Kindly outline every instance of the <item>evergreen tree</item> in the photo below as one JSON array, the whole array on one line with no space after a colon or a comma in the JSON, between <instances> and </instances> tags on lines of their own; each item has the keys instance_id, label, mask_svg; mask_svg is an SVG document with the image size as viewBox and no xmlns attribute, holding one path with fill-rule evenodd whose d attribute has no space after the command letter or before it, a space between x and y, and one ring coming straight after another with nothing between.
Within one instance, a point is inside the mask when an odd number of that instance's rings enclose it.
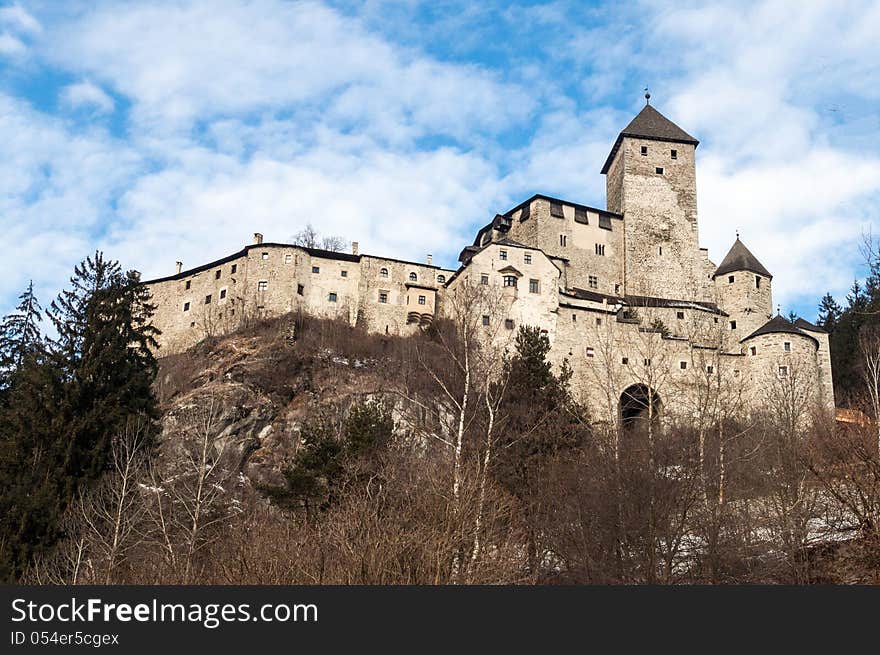
<instances>
[{"instance_id":1,"label":"evergreen tree","mask_svg":"<svg viewBox=\"0 0 880 655\"><path fill-rule=\"evenodd\" d=\"M825 330L830 333L834 331L841 316L843 310L830 293L826 293L821 300L818 309L818 313L817 324Z\"/></svg>"},{"instance_id":2,"label":"evergreen tree","mask_svg":"<svg viewBox=\"0 0 880 655\"><path fill-rule=\"evenodd\" d=\"M42 309L34 293L32 280L26 289L19 297L20 302L15 311L5 317L0 325L0 383L4 388L8 386L11 376L22 367L27 358L41 355L43 351L43 342L40 330L40 324L42 320Z\"/></svg>"},{"instance_id":3,"label":"evergreen tree","mask_svg":"<svg viewBox=\"0 0 880 655\"><path fill-rule=\"evenodd\" d=\"M151 352L155 331L148 323L153 310L146 292L134 273L123 274L117 262L106 261L100 251L77 266L69 289L61 293L48 312L58 334L45 350L34 327L38 324L39 307L29 287L16 316L3 322L9 327L4 355L25 352L8 387L4 390L0 426L0 578L14 580L37 551L50 549L58 537L58 519L81 485L99 477L106 468L111 441L134 416L156 419L158 412L151 388L157 366Z\"/></svg>"}]
</instances>

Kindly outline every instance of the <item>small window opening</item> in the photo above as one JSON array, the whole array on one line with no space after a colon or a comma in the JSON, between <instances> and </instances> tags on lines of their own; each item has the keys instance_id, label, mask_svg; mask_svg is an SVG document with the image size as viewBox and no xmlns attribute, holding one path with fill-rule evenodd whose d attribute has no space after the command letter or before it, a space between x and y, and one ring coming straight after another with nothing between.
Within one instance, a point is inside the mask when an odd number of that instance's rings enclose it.
<instances>
[{"instance_id":1,"label":"small window opening","mask_svg":"<svg viewBox=\"0 0 880 655\"><path fill-rule=\"evenodd\" d=\"M565 235L559 235L559 238L560 246L565 247L566 247L567 243L567 236Z\"/></svg>"},{"instance_id":2,"label":"small window opening","mask_svg":"<svg viewBox=\"0 0 880 655\"><path fill-rule=\"evenodd\" d=\"M225 289L221 289L219 294L219 298L221 299L225 299L227 294L227 290Z\"/></svg>"},{"instance_id":3,"label":"small window opening","mask_svg":"<svg viewBox=\"0 0 880 655\"><path fill-rule=\"evenodd\" d=\"M426 296L422 295L419 295L418 298L418 304L421 305L425 305L426 303Z\"/></svg>"},{"instance_id":4,"label":"small window opening","mask_svg":"<svg viewBox=\"0 0 880 655\"><path fill-rule=\"evenodd\" d=\"M791 342L784 342L784 351L787 352L791 352Z\"/></svg>"},{"instance_id":5,"label":"small window opening","mask_svg":"<svg viewBox=\"0 0 880 655\"><path fill-rule=\"evenodd\" d=\"M185 284L185 290L189 290L191 287L191 281L187 280Z\"/></svg>"},{"instance_id":6,"label":"small window opening","mask_svg":"<svg viewBox=\"0 0 880 655\"><path fill-rule=\"evenodd\" d=\"M671 159L676 160L677 160L677 151L676 149L672 149L671 152Z\"/></svg>"},{"instance_id":7,"label":"small window opening","mask_svg":"<svg viewBox=\"0 0 880 655\"><path fill-rule=\"evenodd\" d=\"M320 267L318 266L313 266L312 269L312 273L315 274L319 274L320 272Z\"/></svg>"},{"instance_id":8,"label":"small window opening","mask_svg":"<svg viewBox=\"0 0 880 655\"><path fill-rule=\"evenodd\" d=\"M417 273L414 272L410 272L409 275L409 280L412 281L417 281Z\"/></svg>"},{"instance_id":9,"label":"small window opening","mask_svg":"<svg viewBox=\"0 0 880 655\"><path fill-rule=\"evenodd\" d=\"M756 274L755 279L755 286L756 290L761 288L761 284L762 278Z\"/></svg>"},{"instance_id":10,"label":"small window opening","mask_svg":"<svg viewBox=\"0 0 880 655\"><path fill-rule=\"evenodd\" d=\"M381 268L379 273L380 277L387 278L389 273L388 274L388 269L383 267L384 268Z\"/></svg>"},{"instance_id":11,"label":"small window opening","mask_svg":"<svg viewBox=\"0 0 880 655\"><path fill-rule=\"evenodd\" d=\"M345 270L341 270L341 277L346 278L347 276L347 271Z\"/></svg>"},{"instance_id":12,"label":"small window opening","mask_svg":"<svg viewBox=\"0 0 880 655\"><path fill-rule=\"evenodd\" d=\"M682 370L686 370L687 368L687 362L685 361L680 361L680 369Z\"/></svg>"},{"instance_id":13,"label":"small window opening","mask_svg":"<svg viewBox=\"0 0 880 655\"><path fill-rule=\"evenodd\" d=\"M728 277L728 283L730 284L734 283L735 279L735 276L731 275L729 276Z\"/></svg>"},{"instance_id":14,"label":"small window opening","mask_svg":"<svg viewBox=\"0 0 880 655\"><path fill-rule=\"evenodd\" d=\"M219 280L221 277L221 270L217 270L216 272L215 270L215 279Z\"/></svg>"},{"instance_id":15,"label":"small window opening","mask_svg":"<svg viewBox=\"0 0 880 655\"><path fill-rule=\"evenodd\" d=\"M263 260L268 260L269 258L269 253L267 252L262 252L261 256Z\"/></svg>"},{"instance_id":16,"label":"small window opening","mask_svg":"<svg viewBox=\"0 0 880 655\"><path fill-rule=\"evenodd\" d=\"M517 280L516 276L510 275L506 275L503 279L503 287L511 287L515 288L517 285Z\"/></svg>"},{"instance_id":17,"label":"small window opening","mask_svg":"<svg viewBox=\"0 0 880 655\"><path fill-rule=\"evenodd\" d=\"M640 151L641 155L643 156L647 156L648 152L648 147L646 146L641 146Z\"/></svg>"},{"instance_id":18,"label":"small window opening","mask_svg":"<svg viewBox=\"0 0 880 655\"><path fill-rule=\"evenodd\" d=\"M483 315L482 318L482 325L485 326L489 326L490 324L490 317L487 315Z\"/></svg>"},{"instance_id":19,"label":"small window opening","mask_svg":"<svg viewBox=\"0 0 880 655\"><path fill-rule=\"evenodd\" d=\"M532 262L532 254L530 253L525 253L524 256L524 263L527 264L531 264Z\"/></svg>"},{"instance_id":20,"label":"small window opening","mask_svg":"<svg viewBox=\"0 0 880 655\"><path fill-rule=\"evenodd\" d=\"M446 281L445 275L441 275L443 274L437 276L437 282L441 284L445 283Z\"/></svg>"},{"instance_id":21,"label":"small window opening","mask_svg":"<svg viewBox=\"0 0 880 655\"><path fill-rule=\"evenodd\" d=\"M500 250L499 255L500 260L506 261L508 258L508 254L506 250Z\"/></svg>"},{"instance_id":22,"label":"small window opening","mask_svg":"<svg viewBox=\"0 0 880 655\"><path fill-rule=\"evenodd\" d=\"M190 302L186 302L183 306L183 311L186 312L190 310Z\"/></svg>"},{"instance_id":23,"label":"small window opening","mask_svg":"<svg viewBox=\"0 0 880 655\"><path fill-rule=\"evenodd\" d=\"M379 303L383 304L387 304L388 302L388 293L386 292L379 292L379 297L378 295Z\"/></svg>"},{"instance_id":24,"label":"small window opening","mask_svg":"<svg viewBox=\"0 0 880 655\"><path fill-rule=\"evenodd\" d=\"M481 274L480 284L483 285L488 285L489 283L489 276L485 274Z\"/></svg>"},{"instance_id":25,"label":"small window opening","mask_svg":"<svg viewBox=\"0 0 880 655\"><path fill-rule=\"evenodd\" d=\"M621 362L623 365L627 365L629 363L628 358L629 357L622 357Z\"/></svg>"},{"instance_id":26,"label":"small window opening","mask_svg":"<svg viewBox=\"0 0 880 655\"><path fill-rule=\"evenodd\" d=\"M304 295L304 285L300 284L298 284L297 287L297 294L301 296Z\"/></svg>"},{"instance_id":27,"label":"small window opening","mask_svg":"<svg viewBox=\"0 0 880 655\"><path fill-rule=\"evenodd\" d=\"M599 243L595 244L595 254L600 256L604 256L605 254L605 245L603 244L597 244Z\"/></svg>"},{"instance_id":28,"label":"small window opening","mask_svg":"<svg viewBox=\"0 0 880 655\"><path fill-rule=\"evenodd\" d=\"M757 347L754 346L750 347L750 354L751 356L755 356L756 354L756 348Z\"/></svg>"},{"instance_id":29,"label":"small window opening","mask_svg":"<svg viewBox=\"0 0 880 655\"><path fill-rule=\"evenodd\" d=\"M213 297L209 294L210 295L206 295L205 299L204 304L211 304L212 298Z\"/></svg>"},{"instance_id":30,"label":"small window opening","mask_svg":"<svg viewBox=\"0 0 880 655\"><path fill-rule=\"evenodd\" d=\"M329 302L333 302L333 303L337 302L337 294L334 292L330 292L328 296L328 298Z\"/></svg>"},{"instance_id":31,"label":"small window opening","mask_svg":"<svg viewBox=\"0 0 880 655\"><path fill-rule=\"evenodd\" d=\"M514 329L514 321L511 319L505 319L505 328L510 330Z\"/></svg>"},{"instance_id":32,"label":"small window opening","mask_svg":"<svg viewBox=\"0 0 880 655\"><path fill-rule=\"evenodd\" d=\"M588 282L589 288L594 289L598 288L598 277L596 276L592 275L588 276Z\"/></svg>"},{"instance_id":33,"label":"small window opening","mask_svg":"<svg viewBox=\"0 0 880 655\"><path fill-rule=\"evenodd\" d=\"M539 280L535 279L530 279L529 284L529 289L530 293L534 293L535 294L539 293Z\"/></svg>"},{"instance_id":34,"label":"small window opening","mask_svg":"<svg viewBox=\"0 0 880 655\"><path fill-rule=\"evenodd\" d=\"M655 169L655 173L658 174L662 175L664 172L664 168L662 167L656 167Z\"/></svg>"},{"instance_id":35,"label":"small window opening","mask_svg":"<svg viewBox=\"0 0 880 655\"><path fill-rule=\"evenodd\" d=\"M677 312L676 313L676 318L680 320L684 319L684 313L683 311L679 311Z\"/></svg>"},{"instance_id":36,"label":"small window opening","mask_svg":"<svg viewBox=\"0 0 880 655\"><path fill-rule=\"evenodd\" d=\"M237 264L233 264L231 267L231 273L234 274L237 272Z\"/></svg>"},{"instance_id":37,"label":"small window opening","mask_svg":"<svg viewBox=\"0 0 880 655\"><path fill-rule=\"evenodd\" d=\"M258 282L258 291L266 291L268 287L268 282L265 280L261 280L259 281Z\"/></svg>"},{"instance_id":38,"label":"small window opening","mask_svg":"<svg viewBox=\"0 0 880 655\"><path fill-rule=\"evenodd\" d=\"M731 331L732 330L736 330L737 326L736 322L737 321L733 320L729 323Z\"/></svg>"},{"instance_id":39,"label":"small window opening","mask_svg":"<svg viewBox=\"0 0 880 655\"><path fill-rule=\"evenodd\" d=\"M782 378L787 378L788 376L788 366L779 366L778 371L779 377Z\"/></svg>"}]
</instances>

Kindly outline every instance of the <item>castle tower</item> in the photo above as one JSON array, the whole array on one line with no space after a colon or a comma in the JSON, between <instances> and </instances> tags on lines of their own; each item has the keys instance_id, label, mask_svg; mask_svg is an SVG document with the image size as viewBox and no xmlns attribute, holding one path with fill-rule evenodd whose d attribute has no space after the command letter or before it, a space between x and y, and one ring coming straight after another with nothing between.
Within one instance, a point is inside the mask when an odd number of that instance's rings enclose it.
<instances>
[{"instance_id":1,"label":"castle tower","mask_svg":"<svg viewBox=\"0 0 880 655\"><path fill-rule=\"evenodd\" d=\"M735 242L713 275L717 299L720 308L729 314L728 327L737 341L751 334L763 326L772 316L772 299L771 284L772 276L737 236Z\"/></svg>"},{"instance_id":2,"label":"castle tower","mask_svg":"<svg viewBox=\"0 0 880 655\"><path fill-rule=\"evenodd\" d=\"M647 103L640 112L618 136L601 172L606 175L607 210L624 215L624 288L627 295L653 296L686 300L703 299L708 281L705 272L704 258L699 251L696 200L695 150L699 142Z\"/></svg>"}]
</instances>

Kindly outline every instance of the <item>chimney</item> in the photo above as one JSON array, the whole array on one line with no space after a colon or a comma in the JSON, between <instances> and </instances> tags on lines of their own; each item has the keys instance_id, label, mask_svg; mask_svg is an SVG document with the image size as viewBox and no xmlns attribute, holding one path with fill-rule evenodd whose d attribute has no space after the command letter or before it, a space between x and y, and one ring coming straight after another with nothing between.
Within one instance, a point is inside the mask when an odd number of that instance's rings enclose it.
<instances>
[{"instance_id":1,"label":"chimney","mask_svg":"<svg viewBox=\"0 0 880 655\"><path fill-rule=\"evenodd\" d=\"M262 244L263 240L263 236L261 233L255 232L253 236L253 243L256 244Z\"/></svg>"},{"instance_id":2,"label":"chimney","mask_svg":"<svg viewBox=\"0 0 880 655\"><path fill-rule=\"evenodd\" d=\"M182 270L183 263L181 261L177 261L176 264L176 274L180 274Z\"/></svg>"},{"instance_id":3,"label":"chimney","mask_svg":"<svg viewBox=\"0 0 880 655\"><path fill-rule=\"evenodd\" d=\"M427 254L426 261L427 261L427 265L432 265L432 254Z\"/></svg>"},{"instance_id":4,"label":"chimney","mask_svg":"<svg viewBox=\"0 0 880 655\"><path fill-rule=\"evenodd\" d=\"M359 253L359 244L357 241L353 241L351 245L352 249L352 254L354 255L358 255Z\"/></svg>"}]
</instances>

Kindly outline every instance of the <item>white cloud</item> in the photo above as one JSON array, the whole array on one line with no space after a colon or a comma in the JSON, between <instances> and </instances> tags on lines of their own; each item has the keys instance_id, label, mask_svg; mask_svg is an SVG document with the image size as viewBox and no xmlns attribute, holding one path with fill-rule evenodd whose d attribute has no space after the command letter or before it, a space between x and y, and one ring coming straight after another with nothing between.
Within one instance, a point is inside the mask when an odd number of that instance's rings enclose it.
<instances>
[{"instance_id":1,"label":"white cloud","mask_svg":"<svg viewBox=\"0 0 880 655\"><path fill-rule=\"evenodd\" d=\"M115 104L112 98L103 90L98 86L89 81L78 82L67 86L62 90L61 97L64 103L71 108L76 108L85 107L90 108L99 113L108 113L113 111Z\"/></svg>"},{"instance_id":2,"label":"white cloud","mask_svg":"<svg viewBox=\"0 0 880 655\"><path fill-rule=\"evenodd\" d=\"M106 5L56 24L45 54L60 66L73 67L110 86L132 100L135 121L153 130L188 129L194 122L264 110L298 107L326 110L336 123L377 133L393 142L435 131L466 138L474 129L496 130L505 126L532 107L527 94L496 79L496 75L476 67L449 65L395 46L368 32L356 21L315 2L290 3L267 0L224 2L163 3L135 6Z\"/></svg>"},{"instance_id":3,"label":"white cloud","mask_svg":"<svg viewBox=\"0 0 880 655\"><path fill-rule=\"evenodd\" d=\"M28 49L23 42L15 37L7 33L0 33L0 55L18 55L23 53Z\"/></svg>"},{"instance_id":4,"label":"white cloud","mask_svg":"<svg viewBox=\"0 0 880 655\"><path fill-rule=\"evenodd\" d=\"M36 34L42 32L42 27L39 21L35 18L21 6L17 4L0 8L0 25L5 25L18 31L26 33Z\"/></svg>"}]
</instances>

